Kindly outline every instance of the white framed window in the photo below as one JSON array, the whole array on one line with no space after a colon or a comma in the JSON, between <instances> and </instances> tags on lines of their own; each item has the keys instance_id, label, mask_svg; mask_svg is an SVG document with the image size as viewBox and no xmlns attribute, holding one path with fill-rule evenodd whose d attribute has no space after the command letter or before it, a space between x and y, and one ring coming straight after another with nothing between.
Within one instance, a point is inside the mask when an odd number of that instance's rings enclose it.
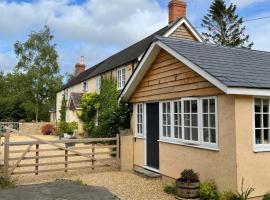
<instances>
[{"instance_id":1,"label":"white framed window","mask_svg":"<svg viewBox=\"0 0 270 200\"><path fill-rule=\"evenodd\" d=\"M136 104L136 132L137 136L144 136L144 104L142 103L138 103L140 104Z\"/></svg>"},{"instance_id":2,"label":"white framed window","mask_svg":"<svg viewBox=\"0 0 270 200\"><path fill-rule=\"evenodd\" d=\"M270 150L270 130L269 119L270 113L269 104L270 99L268 98L254 98L254 142L255 150Z\"/></svg>"},{"instance_id":3,"label":"white framed window","mask_svg":"<svg viewBox=\"0 0 270 200\"><path fill-rule=\"evenodd\" d=\"M203 98L183 98L178 100L170 101L160 102L160 137L161 141L168 142L196 145L212 148L218 148L217 112L217 101L216 97L205 97Z\"/></svg>"},{"instance_id":4,"label":"white framed window","mask_svg":"<svg viewBox=\"0 0 270 200\"><path fill-rule=\"evenodd\" d=\"M124 88L125 84L125 79L126 67L122 67L121 69L120 67L117 71L117 84L118 90L120 90Z\"/></svg>"},{"instance_id":5,"label":"white framed window","mask_svg":"<svg viewBox=\"0 0 270 200\"><path fill-rule=\"evenodd\" d=\"M162 126L162 136L165 137L171 137L171 102L162 102L162 122L161 120Z\"/></svg>"},{"instance_id":6,"label":"white framed window","mask_svg":"<svg viewBox=\"0 0 270 200\"><path fill-rule=\"evenodd\" d=\"M97 77L96 78L96 93L99 94L100 94L101 81L101 77L99 76Z\"/></svg>"},{"instance_id":7,"label":"white framed window","mask_svg":"<svg viewBox=\"0 0 270 200\"><path fill-rule=\"evenodd\" d=\"M83 92L87 92L88 90L88 82L86 81L85 80L82 84L82 90Z\"/></svg>"}]
</instances>

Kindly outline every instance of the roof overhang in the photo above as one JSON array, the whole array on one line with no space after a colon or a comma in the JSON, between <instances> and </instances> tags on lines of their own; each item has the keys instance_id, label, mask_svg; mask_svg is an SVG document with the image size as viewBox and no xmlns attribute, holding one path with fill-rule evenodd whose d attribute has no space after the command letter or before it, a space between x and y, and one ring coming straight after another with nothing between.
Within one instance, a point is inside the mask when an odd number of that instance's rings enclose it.
<instances>
[{"instance_id":1,"label":"roof overhang","mask_svg":"<svg viewBox=\"0 0 270 200\"><path fill-rule=\"evenodd\" d=\"M171 28L162 36L164 37L168 37L179 27L184 24L184 25L188 26L187 27L195 38L200 42L202 42L205 40L202 37L196 30L188 20L184 17L183 17L181 18L177 21L177 22L173 24Z\"/></svg>"},{"instance_id":2,"label":"roof overhang","mask_svg":"<svg viewBox=\"0 0 270 200\"><path fill-rule=\"evenodd\" d=\"M131 96L138 86L140 82L143 78L145 74L151 66L154 61L159 53L161 49L163 49L170 54L176 58L181 62L200 75L204 78L222 91L226 94L242 95L265 96L270 96L270 89L245 88L233 87L229 87L224 84L216 78L210 74L205 71L194 63L193 63L185 57L181 55L174 50L163 43L157 40L157 41L153 42L139 64L134 73L129 80L119 97L119 101L123 102L127 102Z\"/></svg>"}]
</instances>

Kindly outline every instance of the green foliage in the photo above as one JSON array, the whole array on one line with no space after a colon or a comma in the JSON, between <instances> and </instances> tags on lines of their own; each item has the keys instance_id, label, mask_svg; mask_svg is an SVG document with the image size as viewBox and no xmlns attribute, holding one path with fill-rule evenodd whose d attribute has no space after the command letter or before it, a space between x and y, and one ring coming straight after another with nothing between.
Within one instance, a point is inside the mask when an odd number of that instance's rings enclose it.
<instances>
[{"instance_id":1,"label":"green foliage","mask_svg":"<svg viewBox=\"0 0 270 200\"><path fill-rule=\"evenodd\" d=\"M263 198L263 200L270 200L270 193L266 193Z\"/></svg>"},{"instance_id":2,"label":"green foliage","mask_svg":"<svg viewBox=\"0 0 270 200\"><path fill-rule=\"evenodd\" d=\"M58 133L59 135L63 135L64 133L68 133L67 134L71 135L75 132L74 131L78 129L78 123L76 122L69 122L71 123L65 122L60 122L58 128Z\"/></svg>"},{"instance_id":3,"label":"green foliage","mask_svg":"<svg viewBox=\"0 0 270 200\"><path fill-rule=\"evenodd\" d=\"M219 199L219 195L218 192L217 187L214 181L206 181L208 182L201 183L200 186L200 199L203 200L217 200Z\"/></svg>"},{"instance_id":4,"label":"green foliage","mask_svg":"<svg viewBox=\"0 0 270 200\"><path fill-rule=\"evenodd\" d=\"M94 94L85 94L82 99L81 106L82 110L78 114L79 118L84 122L84 128L90 137L112 137L119 133L119 130L122 129L129 128L130 111L127 105L118 104L118 98L119 92L116 85L115 81L110 79L102 79L101 82L100 95Z\"/></svg>"},{"instance_id":5,"label":"green foliage","mask_svg":"<svg viewBox=\"0 0 270 200\"><path fill-rule=\"evenodd\" d=\"M62 81L62 77L60 74L59 67L57 61L58 56L55 49L56 45L52 44L53 36L51 35L49 27L45 26L44 29L38 32L34 32L30 34L26 42L23 43L18 41L14 44L15 52L18 58L18 62L15 68L15 73L23 79L22 83L21 98L23 98L23 106L27 113L27 117L38 120L49 120L49 115L48 110L55 105L55 95L57 90L61 87Z\"/></svg>"},{"instance_id":6,"label":"green foliage","mask_svg":"<svg viewBox=\"0 0 270 200\"><path fill-rule=\"evenodd\" d=\"M175 195L176 193L176 186L174 185L166 185L164 188L164 192L171 195Z\"/></svg>"},{"instance_id":7,"label":"green foliage","mask_svg":"<svg viewBox=\"0 0 270 200\"><path fill-rule=\"evenodd\" d=\"M60 117L60 121L63 122L66 120L66 116L67 104L66 106L67 100L66 101L65 96L63 93L61 104Z\"/></svg>"},{"instance_id":8,"label":"green foliage","mask_svg":"<svg viewBox=\"0 0 270 200\"><path fill-rule=\"evenodd\" d=\"M15 187L15 181L8 179L5 178L1 176L0 179L0 188L6 188Z\"/></svg>"},{"instance_id":9,"label":"green foliage","mask_svg":"<svg viewBox=\"0 0 270 200\"><path fill-rule=\"evenodd\" d=\"M230 191L226 192L223 192L219 194L219 200L235 200L237 198L236 194Z\"/></svg>"},{"instance_id":10,"label":"green foliage","mask_svg":"<svg viewBox=\"0 0 270 200\"><path fill-rule=\"evenodd\" d=\"M232 200L247 200L251 194L255 189L250 187L244 188L244 179L242 179L241 191L239 193L237 190L235 199Z\"/></svg>"},{"instance_id":11,"label":"green foliage","mask_svg":"<svg viewBox=\"0 0 270 200\"><path fill-rule=\"evenodd\" d=\"M180 180L186 182L191 182L189 183L194 182L198 182L199 180L199 174L194 172L192 169L185 169L182 173L181 171L181 175Z\"/></svg>"},{"instance_id":12,"label":"green foliage","mask_svg":"<svg viewBox=\"0 0 270 200\"><path fill-rule=\"evenodd\" d=\"M203 27L207 28L208 32L204 32L203 35L207 41L208 41L225 46L236 47L242 47L251 48L253 45L253 43L248 43L249 35L244 34L245 28L243 25L243 18L239 17L236 13L236 5L232 3L227 7L224 0L214 0L210 6L209 13L203 18L202 23Z\"/></svg>"}]
</instances>

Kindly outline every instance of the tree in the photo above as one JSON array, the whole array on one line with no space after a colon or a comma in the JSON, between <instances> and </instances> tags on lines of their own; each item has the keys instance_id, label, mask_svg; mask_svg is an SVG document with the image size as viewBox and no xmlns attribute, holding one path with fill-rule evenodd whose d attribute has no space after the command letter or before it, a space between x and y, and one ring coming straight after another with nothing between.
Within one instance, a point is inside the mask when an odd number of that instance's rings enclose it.
<instances>
[{"instance_id":1,"label":"tree","mask_svg":"<svg viewBox=\"0 0 270 200\"><path fill-rule=\"evenodd\" d=\"M66 120L66 109L67 111L66 107L67 105L66 104L67 102L65 98L65 96L63 93L61 105L60 116L60 120L61 122L65 122Z\"/></svg>"},{"instance_id":2,"label":"tree","mask_svg":"<svg viewBox=\"0 0 270 200\"><path fill-rule=\"evenodd\" d=\"M24 107L29 115L35 117L36 121L41 120L47 120L49 116L48 111L55 103L55 97L57 90L61 87L62 81L62 76L60 75L59 68L57 60L58 56L56 50L56 45L52 44L53 36L51 35L49 27L45 25L44 30L37 32L32 32L29 36L26 42L22 43L17 41L14 46L16 54L19 60L15 68L15 72L24 79L24 85L26 86L23 91L24 93Z\"/></svg>"},{"instance_id":3,"label":"tree","mask_svg":"<svg viewBox=\"0 0 270 200\"><path fill-rule=\"evenodd\" d=\"M212 42L218 44L225 46L236 47L244 47L250 49L253 45L253 43L249 43L249 35L245 35L245 26L243 26L243 18L238 16L236 13L236 5L232 3L227 7L224 0L214 0L210 6L209 13L203 18L202 23L203 27L207 28L208 32L204 32L201 34L205 37L206 41Z\"/></svg>"}]
</instances>

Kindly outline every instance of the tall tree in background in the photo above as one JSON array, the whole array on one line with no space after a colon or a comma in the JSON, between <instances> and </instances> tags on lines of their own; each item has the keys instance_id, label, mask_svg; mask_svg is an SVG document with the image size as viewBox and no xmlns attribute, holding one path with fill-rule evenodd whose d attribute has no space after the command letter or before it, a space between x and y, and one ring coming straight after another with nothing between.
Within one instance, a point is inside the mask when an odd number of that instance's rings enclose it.
<instances>
[{"instance_id":1,"label":"tall tree in background","mask_svg":"<svg viewBox=\"0 0 270 200\"><path fill-rule=\"evenodd\" d=\"M24 78L24 82L23 95L24 106L29 116L35 117L36 121L40 120L47 120L49 116L48 112L49 108L55 104L55 99L56 91L61 87L62 81L62 77L59 72L59 68L57 60L58 56L55 48L56 44L52 44L53 36L51 35L49 27L45 25L44 29L38 32L34 32L30 34L26 42L22 43L17 41L14 46L16 54L19 60L15 68L15 73Z\"/></svg>"},{"instance_id":2,"label":"tall tree in background","mask_svg":"<svg viewBox=\"0 0 270 200\"><path fill-rule=\"evenodd\" d=\"M253 45L253 43L249 43L249 35L245 35L245 26L243 26L243 18L238 16L236 13L236 5L231 4L227 7L224 0L214 0L210 6L209 13L203 18L202 23L203 27L207 28L208 32L202 33L206 40L207 41L211 42L225 46L236 47L240 47L251 48Z\"/></svg>"}]
</instances>

